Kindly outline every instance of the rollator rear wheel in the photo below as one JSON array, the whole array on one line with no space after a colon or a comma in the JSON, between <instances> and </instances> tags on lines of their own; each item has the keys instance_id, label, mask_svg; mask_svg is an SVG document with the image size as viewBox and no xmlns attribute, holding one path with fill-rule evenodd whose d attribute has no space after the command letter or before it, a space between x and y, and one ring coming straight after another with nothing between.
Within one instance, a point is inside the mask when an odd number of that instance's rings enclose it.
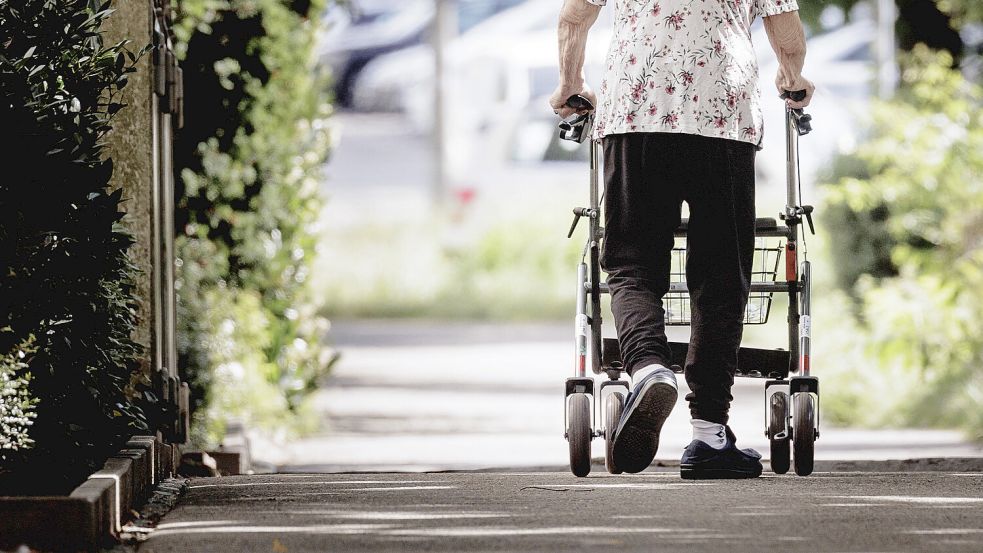
<instances>
[{"instance_id":1,"label":"rollator rear wheel","mask_svg":"<svg viewBox=\"0 0 983 553\"><path fill-rule=\"evenodd\" d=\"M796 475L807 476L813 472L814 462L815 434L815 401L811 393L795 393L793 397L794 414L793 419L793 446L794 452L793 458Z\"/></svg>"},{"instance_id":2,"label":"rollator rear wheel","mask_svg":"<svg viewBox=\"0 0 983 553\"><path fill-rule=\"evenodd\" d=\"M772 470L775 474L786 474L790 467L790 441L787 431L787 424L789 413L789 399L787 394L779 392L771 396L769 429L770 443L770 462ZM778 438L775 436L784 436Z\"/></svg>"},{"instance_id":3,"label":"rollator rear wheel","mask_svg":"<svg viewBox=\"0 0 983 553\"><path fill-rule=\"evenodd\" d=\"M612 393L606 398L605 413L605 464L609 473L614 474L621 474L623 471L616 466L613 455L614 445L614 434L620 420L624 407L624 396L620 393Z\"/></svg>"},{"instance_id":4,"label":"rollator rear wheel","mask_svg":"<svg viewBox=\"0 0 983 553\"><path fill-rule=\"evenodd\" d=\"M568 411L568 427L567 436L569 448L571 472L576 476L583 477L589 474L591 466L590 448L591 436L590 409L591 405L589 395L582 393L577 393L569 396L567 407Z\"/></svg>"}]
</instances>

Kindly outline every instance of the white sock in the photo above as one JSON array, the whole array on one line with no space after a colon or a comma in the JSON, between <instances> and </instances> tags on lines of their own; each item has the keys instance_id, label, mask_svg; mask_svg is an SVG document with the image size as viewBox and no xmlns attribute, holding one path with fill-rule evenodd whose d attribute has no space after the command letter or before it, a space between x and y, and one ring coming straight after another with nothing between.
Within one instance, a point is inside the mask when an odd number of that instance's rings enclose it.
<instances>
[{"instance_id":1,"label":"white sock","mask_svg":"<svg viewBox=\"0 0 983 553\"><path fill-rule=\"evenodd\" d=\"M632 386L635 386L650 374L660 370L668 370L667 368L660 364L655 363L635 370L631 376Z\"/></svg>"},{"instance_id":2,"label":"white sock","mask_svg":"<svg viewBox=\"0 0 983 553\"><path fill-rule=\"evenodd\" d=\"M691 422L693 429L693 439L701 441L718 450L723 448L726 444L726 433L724 425L699 419L692 419Z\"/></svg>"}]
</instances>

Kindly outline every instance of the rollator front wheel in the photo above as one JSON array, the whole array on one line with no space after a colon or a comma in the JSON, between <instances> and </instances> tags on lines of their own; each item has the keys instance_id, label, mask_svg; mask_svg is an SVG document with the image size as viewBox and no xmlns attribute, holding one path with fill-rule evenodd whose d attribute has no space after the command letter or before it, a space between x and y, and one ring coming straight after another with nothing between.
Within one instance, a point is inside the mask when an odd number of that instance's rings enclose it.
<instances>
[{"instance_id":1,"label":"rollator front wheel","mask_svg":"<svg viewBox=\"0 0 983 553\"><path fill-rule=\"evenodd\" d=\"M612 393L606 398L605 413L605 464L609 473L614 474L621 474L623 471L616 466L613 455L614 447L614 434L620 420L624 407L624 396L620 393Z\"/></svg>"},{"instance_id":2,"label":"rollator front wheel","mask_svg":"<svg viewBox=\"0 0 983 553\"><path fill-rule=\"evenodd\" d=\"M591 437L590 410L591 404L589 395L582 393L576 393L569 396L567 405L568 413L568 424L567 437L569 449L571 471L575 476L584 477L589 474L591 467L590 447Z\"/></svg>"},{"instance_id":3,"label":"rollator front wheel","mask_svg":"<svg viewBox=\"0 0 983 553\"><path fill-rule=\"evenodd\" d=\"M770 443L770 462L772 470L775 474L787 474L791 463L790 452L790 441L787 430L787 423L789 415L789 399L787 394L779 392L771 396L769 429Z\"/></svg>"},{"instance_id":4,"label":"rollator front wheel","mask_svg":"<svg viewBox=\"0 0 983 553\"><path fill-rule=\"evenodd\" d=\"M815 401L811 393L794 393L793 398L794 413L793 420L793 458L796 475L806 476L812 473L814 468L815 430L816 424Z\"/></svg>"}]
</instances>

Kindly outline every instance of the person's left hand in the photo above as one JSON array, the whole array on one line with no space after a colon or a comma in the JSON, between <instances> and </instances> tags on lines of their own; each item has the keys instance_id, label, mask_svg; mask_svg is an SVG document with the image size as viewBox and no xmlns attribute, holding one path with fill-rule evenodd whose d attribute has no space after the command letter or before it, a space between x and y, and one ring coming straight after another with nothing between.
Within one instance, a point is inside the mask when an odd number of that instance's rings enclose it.
<instances>
[{"instance_id":1,"label":"person's left hand","mask_svg":"<svg viewBox=\"0 0 983 553\"><path fill-rule=\"evenodd\" d=\"M597 105L596 97L592 90L584 83L576 87L565 87L562 85L558 86L556 90L550 98L550 105L554 112L558 114L560 118L565 119L578 111L566 106L566 101L573 95L580 95L588 99L593 105ZM580 110L580 113L586 113L586 110Z\"/></svg>"}]
</instances>

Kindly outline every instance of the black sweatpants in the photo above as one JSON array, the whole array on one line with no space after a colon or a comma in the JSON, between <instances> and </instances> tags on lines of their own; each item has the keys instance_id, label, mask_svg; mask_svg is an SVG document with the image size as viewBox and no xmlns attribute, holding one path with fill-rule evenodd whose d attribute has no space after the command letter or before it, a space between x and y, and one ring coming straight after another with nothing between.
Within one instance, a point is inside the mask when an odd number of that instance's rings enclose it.
<instances>
[{"instance_id":1,"label":"black sweatpants","mask_svg":"<svg viewBox=\"0 0 983 553\"><path fill-rule=\"evenodd\" d=\"M754 173L755 145L745 142L680 133L628 133L603 138L605 194L605 230L601 261L612 294L612 308L627 372L655 363L670 366L671 355L667 340L662 299L668 290L673 231L680 225L682 201L688 202L690 215L687 242L686 278L691 300L691 335L684 375L692 392L686 396L693 417L726 425L749 291L754 247Z\"/></svg>"}]
</instances>

